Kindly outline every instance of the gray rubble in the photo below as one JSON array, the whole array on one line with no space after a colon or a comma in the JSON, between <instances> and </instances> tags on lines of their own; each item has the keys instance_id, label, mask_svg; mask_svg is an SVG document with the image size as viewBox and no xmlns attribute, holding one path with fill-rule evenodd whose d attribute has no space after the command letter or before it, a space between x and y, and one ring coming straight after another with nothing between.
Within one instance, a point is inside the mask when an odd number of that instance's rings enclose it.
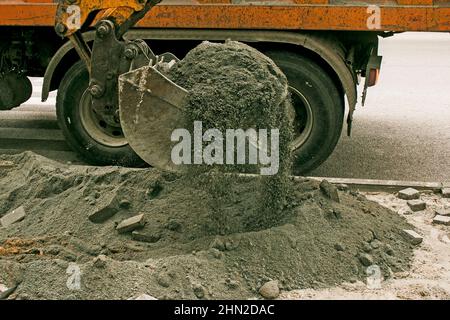
<instances>
[{"instance_id":1,"label":"gray rubble","mask_svg":"<svg viewBox=\"0 0 450 320\"><path fill-rule=\"evenodd\" d=\"M102 196L101 200L99 201L102 201L102 205L97 207L89 216L89 220L95 223L101 223L107 220L113 216L118 212L119 203L118 201L115 193L109 195L107 194Z\"/></svg>"},{"instance_id":2,"label":"gray rubble","mask_svg":"<svg viewBox=\"0 0 450 320\"><path fill-rule=\"evenodd\" d=\"M416 245L422 243L423 239L423 237L419 234L413 230L409 230L403 229L402 232L403 237L411 243L411 244Z\"/></svg>"},{"instance_id":3,"label":"gray rubble","mask_svg":"<svg viewBox=\"0 0 450 320\"><path fill-rule=\"evenodd\" d=\"M267 299L275 299L279 297L280 291L278 281L274 280L267 282L259 289L259 293L262 294L260 295Z\"/></svg>"},{"instance_id":4,"label":"gray rubble","mask_svg":"<svg viewBox=\"0 0 450 320\"><path fill-rule=\"evenodd\" d=\"M22 205L14 210L7 214L1 218L0 217L0 222L1 226L5 227L9 227L11 225L24 219L26 215L25 209Z\"/></svg>"},{"instance_id":5,"label":"gray rubble","mask_svg":"<svg viewBox=\"0 0 450 320\"><path fill-rule=\"evenodd\" d=\"M436 215L446 216L450 216L450 208L438 208L440 209L436 209L435 212Z\"/></svg>"},{"instance_id":6,"label":"gray rubble","mask_svg":"<svg viewBox=\"0 0 450 320\"><path fill-rule=\"evenodd\" d=\"M138 215L137 215L127 219L120 222L116 228L119 233L123 233L130 232L137 229L144 227L145 224L144 219L144 214L140 214Z\"/></svg>"},{"instance_id":7,"label":"gray rubble","mask_svg":"<svg viewBox=\"0 0 450 320\"><path fill-rule=\"evenodd\" d=\"M450 216L446 216L436 215L433 220L433 224L443 225L450 226Z\"/></svg>"},{"instance_id":8,"label":"gray rubble","mask_svg":"<svg viewBox=\"0 0 450 320\"><path fill-rule=\"evenodd\" d=\"M424 201L420 200L409 200L407 203L410 209L414 212L421 211L426 209L426 204Z\"/></svg>"},{"instance_id":9,"label":"gray rubble","mask_svg":"<svg viewBox=\"0 0 450 320\"><path fill-rule=\"evenodd\" d=\"M398 192L398 196L400 199L407 200L411 200L418 199L420 198L420 194L419 191L413 188L407 188Z\"/></svg>"}]
</instances>

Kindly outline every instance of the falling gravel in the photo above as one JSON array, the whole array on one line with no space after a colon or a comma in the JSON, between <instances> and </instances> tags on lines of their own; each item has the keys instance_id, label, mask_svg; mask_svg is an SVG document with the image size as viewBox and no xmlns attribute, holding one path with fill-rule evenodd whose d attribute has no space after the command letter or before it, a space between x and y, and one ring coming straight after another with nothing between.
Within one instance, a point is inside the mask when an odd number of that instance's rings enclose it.
<instances>
[{"instance_id":1,"label":"falling gravel","mask_svg":"<svg viewBox=\"0 0 450 320\"><path fill-rule=\"evenodd\" d=\"M132 169L109 167L67 166L28 152L20 155L0 156L2 160L14 161L15 167L0 171L0 217L22 205L26 212L26 218L6 228L0 228L0 282L9 287L20 284L9 299L125 299L144 293L160 299L203 299L260 297L259 290L269 280L277 281L281 290L328 287L347 281L366 280L368 262L379 267L383 277L408 269L414 247L401 237L401 229L412 229L402 217L354 192L339 192L339 202L331 200L321 189L318 182L303 179L292 181L293 197L288 204L292 214L276 226L256 231L247 231L248 218L256 215L255 193L259 182L257 177L241 177L230 192L234 202L226 208L233 233L221 235L210 224L210 208L204 205L209 196L202 186L194 185L188 177L151 169ZM132 233L119 234L116 229L117 223L141 213L145 216L145 226L138 232L147 235L146 242L134 240ZM105 206L115 198L117 203L130 202L126 209L117 207L117 213L103 223L93 223L88 219L89 215ZM71 273L78 268L81 273L79 290L69 286Z\"/></svg>"},{"instance_id":2,"label":"falling gravel","mask_svg":"<svg viewBox=\"0 0 450 320\"><path fill-rule=\"evenodd\" d=\"M227 41L223 43L213 43L205 41L189 52L185 58L171 69L168 75L171 80L190 91L185 107L186 128L192 129L195 121L201 121L204 130L212 129L218 130L225 138L227 129L240 130L254 129L257 133L261 128L270 133L274 129L279 131L278 155L279 167L275 174L260 180L255 193L255 202L260 210L246 224L249 229L259 229L274 226L290 213L284 209L290 193L288 176L291 172L292 163L290 153L290 148L293 135L291 110L293 110L290 99L287 78L272 60L252 47L236 41ZM234 200L230 196L229 190L233 189L238 179L237 172L258 173L262 165L217 164L215 165L205 165L187 166L187 172L197 183L205 186L210 192L211 223L219 232L226 233L235 232L230 227L230 215L224 211ZM245 153L248 160L249 153ZM234 159L238 158L235 152ZM204 172L210 173L204 176Z\"/></svg>"}]
</instances>

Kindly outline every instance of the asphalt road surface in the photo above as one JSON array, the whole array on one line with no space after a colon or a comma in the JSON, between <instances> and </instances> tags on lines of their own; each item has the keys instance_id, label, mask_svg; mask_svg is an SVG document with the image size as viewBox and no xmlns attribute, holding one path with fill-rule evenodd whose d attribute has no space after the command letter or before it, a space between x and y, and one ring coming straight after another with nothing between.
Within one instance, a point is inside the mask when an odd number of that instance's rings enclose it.
<instances>
[{"instance_id":1,"label":"asphalt road surface","mask_svg":"<svg viewBox=\"0 0 450 320\"><path fill-rule=\"evenodd\" d=\"M450 181L450 34L425 34L413 33L397 35L391 38L381 40L380 52L384 56L379 85L369 89L365 107L358 107L354 117L353 133L350 139L344 133L337 148L331 157L319 168L314 171L312 175L357 178L432 181Z\"/></svg>"},{"instance_id":2,"label":"asphalt road surface","mask_svg":"<svg viewBox=\"0 0 450 320\"><path fill-rule=\"evenodd\" d=\"M370 89L365 107L359 107L354 117L353 135L350 139L344 133L334 154L319 168L312 172L314 176L377 179L432 181L450 181L450 34L427 34L411 33L398 35L392 38L381 40L381 53L384 57L380 81L378 85ZM14 153L20 150L31 150L54 159L76 163L81 161L67 146L57 126L54 107L55 94L44 104L39 103L39 96L42 79L33 79L34 92L31 100L24 105L12 111L0 112L0 152Z\"/></svg>"}]
</instances>

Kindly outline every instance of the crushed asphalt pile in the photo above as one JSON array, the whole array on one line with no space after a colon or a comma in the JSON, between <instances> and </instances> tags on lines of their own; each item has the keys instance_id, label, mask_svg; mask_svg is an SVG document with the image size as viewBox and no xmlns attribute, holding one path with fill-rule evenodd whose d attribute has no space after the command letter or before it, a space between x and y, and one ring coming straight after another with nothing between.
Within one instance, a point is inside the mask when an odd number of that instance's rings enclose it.
<instances>
[{"instance_id":1,"label":"crushed asphalt pile","mask_svg":"<svg viewBox=\"0 0 450 320\"><path fill-rule=\"evenodd\" d=\"M259 179L254 177L243 177L230 192L235 202L226 209L233 232L222 236L210 228L210 208L204 205L209 193L200 186L192 184L190 178L152 169L129 169L114 167L66 166L28 152L17 156L0 156L0 160L12 162L12 167L0 169L0 218L8 216L8 225L0 228L0 282L9 287L18 286L9 299L49 298L86 299L126 299L141 294L148 294L159 299L180 298L243 298L260 297L260 288L265 295L266 283L282 290L325 287L347 281L366 280L369 265L378 265L384 276L407 269L412 255L413 246L402 237L401 229L413 229L402 217L354 192L336 190L333 185L304 180L291 182L294 196L289 205L292 214L276 226L258 231L247 231L246 223L255 213L255 186ZM16 222L10 215L19 212Z\"/></svg>"},{"instance_id":2,"label":"crushed asphalt pile","mask_svg":"<svg viewBox=\"0 0 450 320\"><path fill-rule=\"evenodd\" d=\"M272 61L246 45L230 41L223 44L203 43L191 52L171 71L170 76L176 83L190 90L186 111L188 126L194 121L202 121L204 128L280 129L280 171L274 176L244 175L256 168L217 165L192 167L182 174L157 170L64 165L28 152L18 155L1 155L0 160L6 165L0 166L0 283L10 289L2 298L17 299L126 299L142 295L159 299L220 299L275 298L284 290L327 287L347 281L366 280L374 266L378 267L383 277L408 269L414 246L402 234L403 229L413 229L402 217L353 191L339 189L326 181L319 182L290 178L289 144L291 140L290 109L286 78Z\"/></svg>"}]
</instances>

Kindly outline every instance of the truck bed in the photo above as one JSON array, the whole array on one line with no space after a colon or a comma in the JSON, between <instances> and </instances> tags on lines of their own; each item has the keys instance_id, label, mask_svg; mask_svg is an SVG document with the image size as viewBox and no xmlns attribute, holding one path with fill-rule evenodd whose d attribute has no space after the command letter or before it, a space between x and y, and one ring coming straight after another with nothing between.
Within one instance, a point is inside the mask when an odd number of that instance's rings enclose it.
<instances>
[{"instance_id":1,"label":"truck bed","mask_svg":"<svg viewBox=\"0 0 450 320\"><path fill-rule=\"evenodd\" d=\"M151 11L137 26L144 28L228 29L295 30L388 31L425 31L446 32L450 31L450 1L444 0L372 0L362 1L340 0L297 0L265 1L235 0L200 0L196 1L182 0L165 0ZM0 26L53 26L56 6L52 0L0 0ZM368 28L367 21L371 14L368 10L369 5L378 5L381 9L381 27L375 30Z\"/></svg>"}]
</instances>

